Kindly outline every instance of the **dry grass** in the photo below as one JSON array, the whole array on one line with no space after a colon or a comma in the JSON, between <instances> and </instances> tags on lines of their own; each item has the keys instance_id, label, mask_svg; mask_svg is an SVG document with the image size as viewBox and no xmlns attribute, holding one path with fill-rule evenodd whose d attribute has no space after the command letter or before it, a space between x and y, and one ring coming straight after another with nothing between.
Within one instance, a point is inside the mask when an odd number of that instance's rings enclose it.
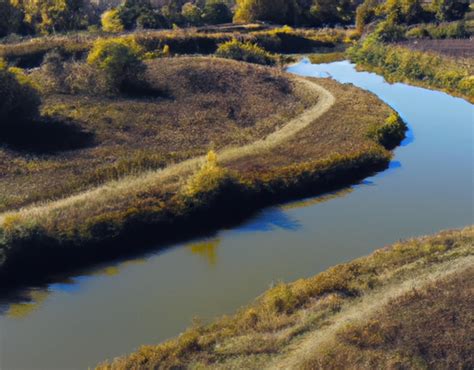
<instances>
[{"instance_id":1,"label":"dry grass","mask_svg":"<svg viewBox=\"0 0 474 370\"><path fill-rule=\"evenodd\" d=\"M100 365L98 369L205 368L246 368L250 369L273 368L349 368L353 369L368 368L469 368L472 364L472 292L474 227L446 232L433 236L401 242L349 263L336 266L310 279L303 279L290 284L280 284L265 293L252 305L229 317L224 317L210 325L191 328L176 339L156 346L145 346L131 355Z\"/></svg>"},{"instance_id":2,"label":"dry grass","mask_svg":"<svg viewBox=\"0 0 474 370\"><path fill-rule=\"evenodd\" d=\"M0 147L0 212L37 202L63 197L105 182L163 167L205 153L212 148L218 150L231 146L241 146L267 136L292 117L300 113L315 102L315 97L304 95L302 89L278 71L230 61L206 58L175 58L150 61L148 73L152 85L164 93L161 97L137 99L123 97L114 99L72 95L54 95L46 98L43 108L44 113L75 122L82 129L94 134L95 145L84 149L46 155L33 155Z\"/></svg>"},{"instance_id":3,"label":"dry grass","mask_svg":"<svg viewBox=\"0 0 474 370\"><path fill-rule=\"evenodd\" d=\"M120 112L115 119L103 119L108 111L97 107L91 116L89 107L81 112L71 106L61 112L66 115L89 118L83 122L103 122L95 127L116 126L111 134L104 129L103 137L111 140L113 145L93 155L86 149L68 154L88 153L88 160L76 161L74 168L61 172L58 164L50 159L45 162L49 172L38 169L38 177L31 181L32 186L42 186L39 180L61 183L65 173L78 178L84 185L87 172L117 153L127 153L133 160L120 166L113 162L109 168L112 181L61 199L42 203L0 214L0 274L4 276L6 285L73 265L78 261L82 264L117 254L127 245L126 240L138 232L145 237L148 229L163 239L192 230L202 230L226 219L243 217L254 209L281 199L323 192L361 178L387 165L392 155L372 133L384 129L395 113L373 95L348 85L344 86L333 81L292 78L274 70L234 62L204 59L183 59L162 62L163 69L153 73L157 87L160 80L168 82L170 77L162 77L162 70L173 76L177 91L182 88L183 100L200 107L196 99L204 88L204 97L215 95L216 106L241 107L241 113L245 118L244 102L231 100L238 93L257 105L254 115L273 114L251 125L229 120L228 130L222 129L220 145L209 141L220 123L207 116L198 130L190 121L183 130L193 131L175 141L176 121L156 125L157 116L145 114L145 118L137 114L135 104L146 110L153 110L163 102L171 112L190 111L165 100L135 101L124 110L112 100L104 100ZM195 155L216 147L218 160L212 168L206 165L206 156ZM235 85L246 86L245 78L250 75L261 87L248 86L249 94L236 90ZM312 106L293 119L285 117L288 101L293 115L312 102ZM282 98L278 107L262 99L261 95ZM140 121L144 124L135 126L129 122L120 121L123 116ZM168 141L164 142L154 136L159 132L169 132ZM69 194L81 189L79 187L59 190L57 195ZM397 133L403 135L405 127L395 116ZM20 178L27 185L26 178L36 176L34 171ZM228 66L236 66L230 77L225 71ZM21 194L14 185L10 187L12 195ZM224 95L232 101L232 105L220 101ZM119 129L122 123L132 127L129 131ZM119 143L130 142L122 152ZM150 153L141 154L148 144ZM213 107L206 104L202 114ZM173 160L182 159L193 157L173 164ZM158 164L167 166L161 169L154 168ZM195 65L192 71L186 68L191 64ZM213 72L205 73L210 65ZM88 104L95 104L88 97ZM138 156L134 163L132 155ZM244 140L240 134L246 132Z\"/></svg>"}]
</instances>

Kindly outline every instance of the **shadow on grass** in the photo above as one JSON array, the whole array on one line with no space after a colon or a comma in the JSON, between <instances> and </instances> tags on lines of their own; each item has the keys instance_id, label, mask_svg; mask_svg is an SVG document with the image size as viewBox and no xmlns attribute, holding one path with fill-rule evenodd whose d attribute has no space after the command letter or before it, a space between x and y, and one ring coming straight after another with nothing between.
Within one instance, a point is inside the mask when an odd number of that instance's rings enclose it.
<instances>
[{"instance_id":1,"label":"shadow on grass","mask_svg":"<svg viewBox=\"0 0 474 370\"><path fill-rule=\"evenodd\" d=\"M95 143L93 134L84 130L76 124L72 122L59 120L54 118L44 117L37 121L31 122L16 122L5 125L0 131L0 144L6 145L9 149L35 153L51 153L63 151L80 149L93 146Z\"/></svg>"}]
</instances>

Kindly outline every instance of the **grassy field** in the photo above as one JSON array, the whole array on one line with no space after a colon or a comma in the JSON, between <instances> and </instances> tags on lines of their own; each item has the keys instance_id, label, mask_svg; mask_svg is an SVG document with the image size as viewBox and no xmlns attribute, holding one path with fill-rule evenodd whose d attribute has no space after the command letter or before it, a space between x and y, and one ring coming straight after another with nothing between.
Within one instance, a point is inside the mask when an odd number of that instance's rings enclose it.
<instances>
[{"instance_id":1,"label":"grassy field","mask_svg":"<svg viewBox=\"0 0 474 370\"><path fill-rule=\"evenodd\" d=\"M4 211L0 216L0 274L4 287L51 273L138 250L141 246L129 247L138 234L141 240L165 241L178 235L196 234L245 217L260 207L279 201L311 194L317 194L353 182L387 166L391 156L390 150L404 137L405 127L394 111L368 92L327 80L314 80L292 77L277 70L224 60L196 58L175 58L154 60L148 66L148 79L163 95L139 99L54 95L46 96L43 112L73 123L90 132L95 139L89 148L38 156L4 147L1 154L9 164L1 169L6 174L1 181ZM208 156L202 155L212 149Z\"/></svg>"},{"instance_id":2,"label":"grassy field","mask_svg":"<svg viewBox=\"0 0 474 370\"><path fill-rule=\"evenodd\" d=\"M159 345L144 346L133 354L99 365L98 369L178 368L316 369L440 368L470 368L474 365L472 336L473 325L474 227L468 227L461 230L448 231L432 236L404 241L379 250L369 256L336 266L314 277L287 284L280 283L263 294L251 305L242 309L234 315L224 317L207 326L196 324L177 338Z\"/></svg>"},{"instance_id":3,"label":"grassy field","mask_svg":"<svg viewBox=\"0 0 474 370\"><path fill-rule=\"evenodd\" d=\"M265 137L294 116L299 114L316 102L317 97L304 94L302 89L278 71L230 61L206 58L163 58L148 63L148 79L154 88L161 92L157 97L136 98L130 97L109 97L62 94L49 94L44 97L43 113L78 126L80 130L91 134L91 140L85 147L77 150L52 153L34 153L16 150L6 146L0 147L0 212L28 205L32 203L48 201L89 189L108 181L120 179L125 176L159 168L193 157L205 154L211 149L219 150L229 146L241 146Z\"/></svg>"}]
</instances>

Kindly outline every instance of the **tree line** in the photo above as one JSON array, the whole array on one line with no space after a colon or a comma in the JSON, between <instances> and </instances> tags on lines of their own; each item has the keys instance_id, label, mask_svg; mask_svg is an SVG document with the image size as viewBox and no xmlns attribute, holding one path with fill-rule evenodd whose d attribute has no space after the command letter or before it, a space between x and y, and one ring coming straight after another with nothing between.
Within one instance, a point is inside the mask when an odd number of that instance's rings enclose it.
<instances>
[{"instance_id":1,"label":"tree line","mask_svg":"<svg viewBox=\"0 0 474 370\"><path fill-rule=\"evenodd\" d=\"M429 6L424 6L422 0L250 0L156 0L152 3L148 0L125 0L121 5L107 9L88 0L0 0L0 38L13 33L25 35L46 34L76 30L99 29L109 32L118 32L136 29L155 29L194 26L235 22L241 23L259 21L298 26L310 26L315 27L354 24L357 20L357 25L360 30L368 23L380 19L386 19L395 24L405 23L409 24L426 21L445 21L461 18L469 8L469 0L433 0Z\"/></svg>"}]
</instances>

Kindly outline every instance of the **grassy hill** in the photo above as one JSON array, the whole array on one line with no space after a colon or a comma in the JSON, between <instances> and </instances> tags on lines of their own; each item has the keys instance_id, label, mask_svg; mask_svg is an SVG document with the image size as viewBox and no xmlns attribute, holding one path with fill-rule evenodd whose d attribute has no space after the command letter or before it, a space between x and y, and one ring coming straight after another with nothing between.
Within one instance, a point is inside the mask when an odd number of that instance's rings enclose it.
<instances>
[{"instance_id":1,"label":"grassy hill","mask_svg":"<svg viewBox=\"0 0 474 370\"><path fill-rule=\"evenodd\" d=\"M280 283L263 294L251 305L242 309L234 315L222 318L209 325L198 325L189 329L178 338L159 345L144 346L133 354L99 365L98 369L199 368L224 369L234 368L257 369L320 369L440 368L470 368L474 365L472 336L473 330L474 227L469 227L461 230L448 231L432 236L409 240L378 250L369 256L336 266L314 277L287 284Z\"/></svg>"}]
</instances>

